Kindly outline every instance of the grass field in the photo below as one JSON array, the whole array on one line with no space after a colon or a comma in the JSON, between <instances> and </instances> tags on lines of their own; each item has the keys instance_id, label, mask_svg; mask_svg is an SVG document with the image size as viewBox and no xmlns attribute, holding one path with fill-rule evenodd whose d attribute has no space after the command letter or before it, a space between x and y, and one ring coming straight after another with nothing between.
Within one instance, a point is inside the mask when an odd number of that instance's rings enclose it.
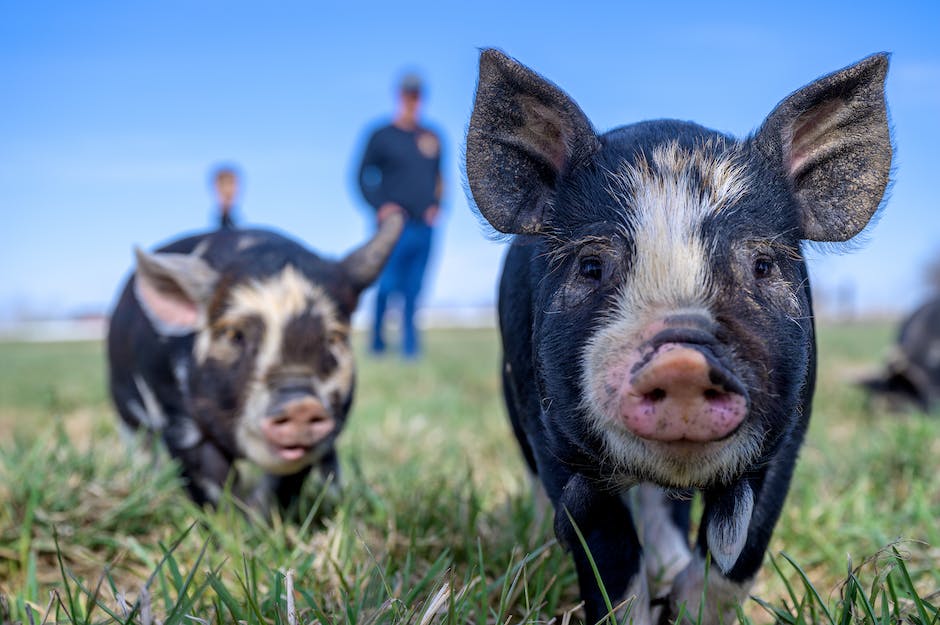
<instances>
[{"instance_id":1,"label":"grass field","mask_svg":"<svg viewBox=\"0 0 940 625\"><path fill-rule=\"evenodd\" d=\"M172 463L124 452L104 388L102 347L96 343L48 344L0 344L0 622L271 623L516 623L577 622L580 617L573 565L554 541L549 524L536 522L527 477L504 416L497 377L498 346L493 330L436 330L427 334L428 357L417 365L360 357L359 385L353 416L340 442L345 486L340 498L320 497L327 490L311 484L306 497L322 514L300 522L248 520L231 502L214 511L198 510L181 494ZM940 419L935 415L886 415L870 409L849 381L861 371L878 366L894 331L886 324L824 326L820 333L821 368L812 429L767 559L740 618L756 623L940 622Z\"/></svg>"}]
</instances>

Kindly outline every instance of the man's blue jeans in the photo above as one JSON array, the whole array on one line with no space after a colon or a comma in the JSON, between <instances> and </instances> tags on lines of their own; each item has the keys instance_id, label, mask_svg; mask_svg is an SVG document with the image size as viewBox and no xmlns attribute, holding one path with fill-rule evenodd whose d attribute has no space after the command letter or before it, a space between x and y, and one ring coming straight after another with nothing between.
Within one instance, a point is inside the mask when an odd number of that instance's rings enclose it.
<instances>
[{"instance_id":1,"label":"man's blue jeans","mask_svg":"<svg viewBox=\"0 0 940 625\"><path fill-rule=\"evenodd\" d=\"M419 339L414 321L417 303L430 253L432 237L432 228L421 222L410 220L405 223L404 229L379 279L372 340L372 351L377 352L385 351L385 342L383 336L383 323L389 296L395 293L400 294L403 300L402 323L402 352L405 357L414 358L420 353Z\"/></svg>"}]
</instances>

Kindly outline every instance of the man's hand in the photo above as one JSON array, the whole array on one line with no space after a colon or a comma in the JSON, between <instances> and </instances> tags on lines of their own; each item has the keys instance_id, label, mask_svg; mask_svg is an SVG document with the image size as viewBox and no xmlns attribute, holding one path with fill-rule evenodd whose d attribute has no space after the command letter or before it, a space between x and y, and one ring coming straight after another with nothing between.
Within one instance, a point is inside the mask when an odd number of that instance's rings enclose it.
<instances>
[{"instance_id":1,"label":"man's hand","mask_svg":"<svg viewBox=\"0 0 940 625\"><path fill-rule=\"evenodd\" d=\"M438 218L440 211L439 204L431 204L425 211L423 216L425 223L429 226L434 226Z\"/></svg>"},{"instance_id":2,"label":"man's hand","mask_svg":"<svg viewBox=\"0 0 940 625\"><path fill-rule=\"evenodd\" d=\"M388 202L381 205L377 212L377 220L381 222L391 215L396 214L403 213L403 208L395 202Z\"/></svg>"}]
</instances>

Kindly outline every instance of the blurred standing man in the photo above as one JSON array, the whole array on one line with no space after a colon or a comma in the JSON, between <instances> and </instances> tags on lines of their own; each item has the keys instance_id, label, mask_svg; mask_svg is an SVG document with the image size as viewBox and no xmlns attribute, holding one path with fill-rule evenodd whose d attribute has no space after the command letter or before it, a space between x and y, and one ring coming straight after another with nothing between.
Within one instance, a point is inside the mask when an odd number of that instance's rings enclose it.
<instances>
[{"instance_id":1,"label":"blurred standing man","mask_svg":"<svg viewBox=\"0 0 940 625\"><path fill-rule=\"evenodd\" d=\"M413 74L406 74L399 83L397 110L392 122L374 131L369 140L359 168L359 185L365 200L374 208L379 222L394 213L403 213L406 217L405 228L379 280L371 348L374 353L384 353L383 323L389 296L398 292L403 298L402 322L403 356L412 360L420 354L420 346L414 318L432 242L432 232L439 215L442 190L441 163L441 142L438 134L420 123L420 112L424 91L421 79Z\"/></svg>"},{"instance_id":2,"label":"blurred standing man","mask_svg":"<svg viewBox=\"0 0 940 625\"><path fill-rule=\"evenodd\" d=\"M213 188L218 209L219 229L231 229L237 227L234 215L239 189L239 173L233 166L224 165L216 168L212 176Z\"/></svg>"}]
</instances>

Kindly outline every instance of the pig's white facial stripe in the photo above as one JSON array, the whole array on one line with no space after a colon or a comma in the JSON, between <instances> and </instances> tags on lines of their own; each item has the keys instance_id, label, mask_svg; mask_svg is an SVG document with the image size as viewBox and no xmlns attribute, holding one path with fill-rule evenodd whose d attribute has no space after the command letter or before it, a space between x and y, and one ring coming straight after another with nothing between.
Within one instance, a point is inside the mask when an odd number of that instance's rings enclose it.
<instances>
[{"instance_id":1,"label":"pig's white facial stripe","mask_svg":"<svg viewBox=\"0 0 940 625\"><path fill-rule=\"evenodd\" d=\"M335 324L337 315L333 303L321 288L313 284L289 264L278 274L263 281L233 288L229 300L230 304L224 316L235 318L255 316L262 318L264 330L262 342L256 359L254 380L261 381L270 370L281 361L284 331L290 320L305 313L320 317L325 329Z\"/></svg>"},{"instance_id":2,"label":"pig's white facial stripe","mask_svg":"<svg viewBox=\"0 0 940 625\"><path fill-rule=\"evenodd\" d=\"M280 360L284 329L290 320L304 313L320 317L327 332L336 327L341 327L334 304L321 288L313 284L292 266L288 265L280 273L261 281L256 281L234 287L229 295L226 308L219 322L237 324L238 320L246 318L261 318L264 329L263 338L256 361L255 372L267 371L270 366ZM196 337L195 354L197 362L203 364L208 356L213 335L209 329L205 329Z\"/></svg>"},{"instance_id":3,"label":"pig's white facial stripe","mask_svg":"<svg viewBox=\"0 0 940 625\"><path fill-rule=\"evenodd\" d=\"M734 471L756 453L759 444L752 440L736 440L732 446L721 442L701 446L694 458L683 460L669 457L657 447L636 437L619 425L619 384L610 384L609 373L627 368L628 360L642 342L652 337L643 335L653 322L669 314L696 314L710 319L713 294L709 260L712 254L703 238L703 225L708 218L732 210L748 186L748 178L735 147L709 142L694 150L685 150L673 142L656 147L649 161L642 156L609 174L609 193L622 211L624 226L633 244L632 258L624 284L615 297L613 308L588 341L582 355L582 386L585 390L584 409L605 441L610 459L641 476L678 486L695 486L694 480L708 480ZM749 432L745 423L741 433Z\"/></svg>"},{"instance_id":4,"label":"pig's white facial stripe","mask_svg":"<svg viewBox=\"0 0 940 625\"><path fill-rule=\"evenodd\" d=\"M293 463L287 463L275 456L260 431L260 424L267 415L272 401L272 394L267 383L268 374L282 363L285 330L291 320L306 314L319 318L327 336L348 331L348 327L341 321L332 299L319 287L313 284L292 266L287 266L280 273L265 280L235 287L231 293L222 320L253 317L262 319L264 330L246 393L243 409L237 420L236 437L240 448L247 457L272 473L294 472L313 461L322 450L313 449L309 455ZM352 354L347 345L332 345L331 349L337 363L336 369L325 379L310 379L322 401L328 401L328 393L334 390L347 391L351 387L353 374Z\"/></svg>"},{"instance_id":5,"label":"pig's white facial stripe","mask_svg":"<svg viewBox=\"0 0 940 625\"><path fill-rule=\"evenodd\" d=\"M585 388L594 389L589 401L600 412L609 412L611 398L605 393L602 372L608 371L642 340L642 330L664 313L689 312L711 317L712 283L708 260L711 255L701 234L705 220L723 211L731 210L747 186L747 178L734 150L716 151L710 142L692 152L681 149L675 142L661 145L652 153L652 163L640 156L633 164L624 162L618 171L610 173L608 191L621 210L629 239L633 242L632 260L627 278L616 296L613 310L588 344L584 357Z\"/></svg>"},{"instance_id":6,"label":"pig's white facial stripe","mask_svg":"<svg viewBox=\"0 0 940 625\"><path fill-rule=\"evenodd\" d=\"M651 163L641 156L633 164L623 163L619 170L610 174L609 192L623 212L634 248L629 278L618 297L619 315L631 318L650 310L690 307L707 307L710 297L709 252L702 238L702 227L706 219L732 207L746 189L748 181L735 150L716 152L710 142L697 150L685 151L674 142L661 145L653 151Z\"/></svg>"}]
</instances>

